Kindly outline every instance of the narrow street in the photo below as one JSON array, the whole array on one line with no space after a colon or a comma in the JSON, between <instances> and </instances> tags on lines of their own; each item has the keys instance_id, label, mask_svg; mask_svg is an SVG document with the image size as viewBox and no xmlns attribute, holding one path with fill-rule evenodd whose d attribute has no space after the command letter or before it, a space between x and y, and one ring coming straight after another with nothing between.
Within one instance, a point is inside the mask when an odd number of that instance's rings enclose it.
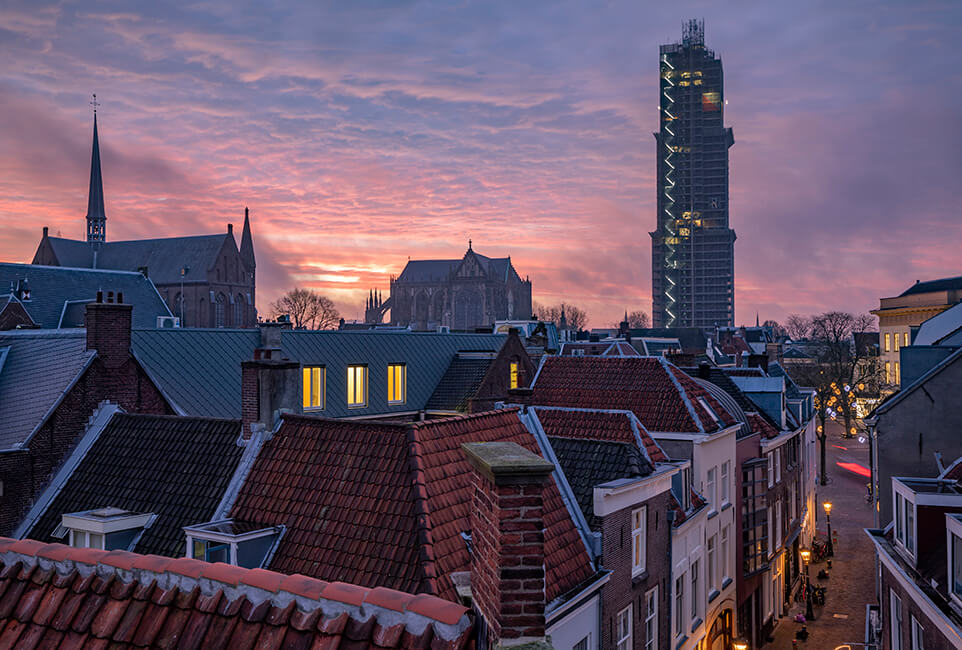
<instances>
[{"instance_id":1,"label":"narrow street","mask_svg":"<svg viewBox=\"0 0 962 650\"><path fill-rule=\"evenodd\" d=\"M815 619L806 625L810 634L807 641L797 641L797 647L830 650L849 650L847 643L854 650L864 641L865 605L874 600L875 580L874 548L862 529L874 527L871 505L865 501L867 477L843 467L838 463L869 467L868 443L859 443L858 438L841 438L843 427L830 423L826 454L826 469L830 484L818 487L818 510L817 529L823 534L828 532L822 502L832 502L831 523L839 543L834 548L833 567L827 580L817 580L816 575L828 565L823 561L810 566L812 583L826 586L826 601L824 607L814 607ZM794 621L794 615L805 612L805 603L793 603L790 614L781 619L774 633L775 643L768 646L774 648L791 648L796 633L802 626Z\"/></svg>"}]
</instances>

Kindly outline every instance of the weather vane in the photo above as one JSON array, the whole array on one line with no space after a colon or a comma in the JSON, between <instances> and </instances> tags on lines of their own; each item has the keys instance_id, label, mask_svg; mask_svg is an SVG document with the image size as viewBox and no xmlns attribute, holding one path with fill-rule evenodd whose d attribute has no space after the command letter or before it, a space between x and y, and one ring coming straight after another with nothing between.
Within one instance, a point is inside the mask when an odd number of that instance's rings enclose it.
<instances>
[{"instance_id":1,"label":"weather vane","mask_svg":"<svg viewBox=\"0 0 962 650\"><path fill-rule=\"evenodd\" d=\"M97 107L102 104L97 102L96 95L96 93L93 93L93 99L90 103L94 108L94 113L95 115L97 111Z\"/></svg>"}]
</instances>

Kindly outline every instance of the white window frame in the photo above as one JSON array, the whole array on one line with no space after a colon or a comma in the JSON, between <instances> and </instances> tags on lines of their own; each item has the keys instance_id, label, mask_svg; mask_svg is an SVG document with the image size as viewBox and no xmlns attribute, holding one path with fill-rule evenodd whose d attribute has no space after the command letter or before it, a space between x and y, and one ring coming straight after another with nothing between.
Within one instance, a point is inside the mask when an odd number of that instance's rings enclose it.
<instances>
[{"instance_id":1,"label":"white window frame","mask_svg":"<svg viewBox=\"0 0 962 650\"><path fill-rule=\"evenodd\" d=\"M632 606L630 603L626 608L617 613L615 620L615 644L616 650L629 650L633 647L632 638ZM626 634L622 632L625 623L627 628Z\"/></svg>"},{"instance_id":2,"label":"white window frame","mask_svg":"<svg viewBox=\"0 0 962 650\"><path fill-rule=\"evenodd\" d=\"M901 599L895 591L890 588L890 630L891 650L902 650L902 637L901 633L902 615L902 604Z\"/></svg>"},{"instance_id":3,"label":"white window frame","mask_svg":"<svg viewBox=\"0 0 962 650\"><path fill-rule=\"evenodd\" d=\"M707 586L710 592L714 590L718 584L717 575L717 533L709 536L706 543L707 551L707 565L706 578L708 582Z\"/></svg>"},{"instance_id":4,"label":"white window frame","mask_svg":"<svg viewBox=\"0 0 962 650\"><path fill-rule=\"evenodd\" d=\"M717 466L709 468L706 475L706 494L711 509L717 509Z\"/></svg>"},{"instance_id":5,"label":"white window frame","mask_svg":"<svg viewBox=\"0 0 962 650\"><path fill-rule=\"evenodd\" d=\"M729 566L729 556L730 532L731 524L727 524L722 527L721 538L721 549L722 565L721 563L723 580L730 577Z\"/></svg>"},{"instance_id":6,"label":"white window frame","mask_svg":"<svg viewBox=\"0 0 962 650\"><path fill-rule=\"evenodd\" d=\"M363 364L351 364L347 366L347 374L346 378L347 384L347 404L349 408L358 409L367 407L368 402L369 370L367 365ZM362 381L362 401L352 401L356 396L356 392L351 391L352 384L357 385L357 379L358 370ZM353 382L351 378L352 374L354 375Z\"/></svg>"},{"instance_id":7,"label":"white window frame","mask_svg":"<svg viewBox=\"0 0 962 650\"><path fill-rule=\"evenodd\" d=\"M914 615L910 615L911 645L911 650L924 650L924 629Z\"/></svg>"},{"instance_id":8,"label":"white window frame","mask_svg":"<svg viewBox=\"0 0 962 650\"><path fill-rule=\"evenodd\" d=\"M657 586L647 592L645 598L645 613L644 626L646 637L644 650L657 650L658 636L658 588Z\"/></svg>"},{"instance_id":9,"label":"white window frame","mask_svg":"<svg viewBox=\"0 0 962 650\"><path fill-rule=\"evenodd\" d=\"M302 402L304 411L315 411L324 410L326 405L326 367L322 365L304 365L302 371L302 382L303 398ZM314 397L316 391L319 400L317 405L314 404ZM315 390L315 379L317 379L317 390Z\"/></svg>"},{"instance_id":10,"label":"white window frame","mask_svg":"<svg viewBox=\"0 0 962 650\"><path fill-rule=\"evenodd\" d=\"M690 610L692 623L699 618L700 611L700 602L698 585L699 575L699 562L700 558L697 558L692 561L690 568L691 594Z\"/></svg>"},{"instance_id":11,"label":"white window frame","mask_svg":"<svg viewBox=\"0 0 962 650\"><path fill-rule=\"evenodd\" d=\"M911 491L896 480L893 483L895 533L894 537L896 548L900 550L908 557L915 561L917 546L917 508Z\"/></svg>"},{"instance_id":12,"label":"white window frame","mask_svg":"<svg viewBox=\"0 0 962 650\"><path fill-rule=\"evenodd\" d=\"M730 473L730 461L724 461L721 466L720 478L721 494L721 505L727 505L730 501L730 484L731 480Z\"/></svg>"},{"instance_id":13,"label":"white window frame","mask_svg":"<svg viewBox=\"0 0 962 650\"><path fill-rule=\"evenodd\" d=\"M767 456L768 482L767 484L769 488L774 487L774 462L773 453L768 453Z\"/></svg>"},{"instance_id":14,"label":"white window frame","mask_svg":"<svg viewBox=\"0 0 962 650\"><path fill-rule=\"evenodd\" d=\"M683 571L675 580L675 594L673 607L675 611L674 613L675 627L675 635L679 637L683 635L684 632L683 617L685 601L685 591L686 575Z\"/></svg>"},{"instance_id":15,"label":"white window frame","mask_svg":"<svg viewBox=\"0 0 962 650\"><path fill-rule=\"evenodd\" d=\"M955 540L959 540L960 547L962 547L962 532L957 532L952 528L959 528L958 521L951 517L947 517L947 533L948 565L947 569L948 575L948 592L952 600L957 606L962 607L962 589L956 591L955 586L957 581L962 586L962 571L959 572L958 578L956 578L955 567L957 563L961 565L962 554L956 558L956 553Z\"/></svg>"},{"instance_id":16,"label":"white window frame","mask_svg":"<svg viewBox=\"0 0 962 650\"><path fill-rule=\"evenodd\" d=\"M776 550L782 547L783 530L782 521L782 500L778 499L776 502L775 513L775 533L777 545L774 546Z\"/></svg>"},{"instance_id":17,"label":"white window frame","mask_svg":"<svg viewBox=\"0 0 962 650\"><path fill-rule=\"evenodd\" d=\"M101 550L105 550L105 546L106 534L79 529L70 528L69 531L69 546L77 548L93 548ZM98 536L100 537L100 543L96 546L91 546L91 535ZM75 545L75 541L78 537L82 538L82 545Z\"/></svg>"},{"instance_id":18,"label":"white window frame","mask_svg":"<svg viewBox=\"0 0 962 650\"><path fill-rule=\"evenodd\" d=\"M640 508L632 510L632 575L633 577L645 572L646 568L647 538L647 505Z\"/></svg>"},{"instance_id":19,"label":"white window frame","mask_svg":"<svg viewBox=\"0 0 962 650\"><path fill-rule=\"evenodd\" d=\"M406 388L406 377L407 363L397 362L395 363L389 363L387 367L387 389L388 404L394 405L403 404L406 402L407 393ZM390 387L396 382L396 374L400 374L400 378L399 389L400 395L399 399L392 399ZM396 373L395 369L400 368L400 372Z\"/></svg>"},{"instance_id":20,"label":"white window frame","mask_svg":"<svg viewBox=\"0 0 962 650\"><path fill-rule=\"evenodd\" d=\"M775 468L775 483L781 483L781 448L779 447L773 451Z\"/></svg>"}]
</instances>

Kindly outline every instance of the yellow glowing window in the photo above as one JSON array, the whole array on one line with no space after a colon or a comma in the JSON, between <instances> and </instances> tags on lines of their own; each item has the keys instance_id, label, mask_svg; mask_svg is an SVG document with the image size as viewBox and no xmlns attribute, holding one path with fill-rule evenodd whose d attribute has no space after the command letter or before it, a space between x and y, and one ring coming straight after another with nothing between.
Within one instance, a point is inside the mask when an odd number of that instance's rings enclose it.
<instances>
[{"instance_id":1,"label":"yellow glowing window","mask_svg":"<svg viewBox=\"0 0 962 650\"><path fill-rule=\"evenodd\" d=\"M885 365L886 382L890 384L892 383L892 375L891 362L886 360Z\"/></svg>"},{"instance_id":2,"label":"yellow glowing window","mask_svg":"<svg viewBox=\"0 0 962 650\"><path fill-rule=\"evenodd\" d=\"M702 85L702 80L700 79L694 79L692 83L697 86L698 85Z\"/></svg>"},{"instance_id":3,"label":"yellow glowing window","mask_svg":"<svg viewBox=\"0 0 962 650\"><path fill-rule=\"evenodd\" d=\"M303 407L305 410L312 409L323 409L324 405L326 370L324 367L314 366L305 366L303 369Z\"/></svg>"},{"instance_id":4,"label":"yellow glowing window","mask_svg":"<svg viewBox=\"0 0 962 650\"><path fill-rule=\"evenodd\" d=\"M680 228L679 231L679 235L684 236L689 236L690 234L690 229L688 228Z\"/></svg>"},{"instance_id":5,"label":"yellow glowing window","mask_svg":"<svg viewBox=\"0 0 962 650\"><path fill-rule=\"evenodd\" d=\"M890 339L891 337L889 333L885 333L884 336L884 351L889 353L890 349Z\"/></svg>"},{"instance_id":6,"label":"yellow glowing window","mask_svg":"<svg viewBox=\"0 0 962 650\"><path fill-rule=\"evenodd\" d=\"M898 353L900 345L900 338L899 333L896 332L893 337L894 342L893 351Z\"/></svg>"},{"instance_id":7,"label":"yellow glowing window","mask_svg":"<svg viewBox=\"0 0 962 650\"><path fill-rule=\"evenodd\" d=\"M509 385L511 389L515 389L519 387L519 362L510 362L510 383Z\"/></svg>"},{"instance_id":8,"label":"yellow glowing window","mask_svg":"<svg viewBox=\"0 0 962 650\"><path fill-rule=\"evenodd\" d=\"M347 402L349 407L364 407L367 403L367 389L368 379L366 366L358 365L347 367Z\"/></svg>"},{"instance_id":9,"label":"yellow glowing window","mask_svg":"<svg viewBox=\"0 0 962 650\"><path fill-rule=\"evenodd\" d=\"M388 391L388 403L401 403L405 402L406 394L406 364L388 364L388 371L387 383Z\"/></svg>"},{"instance_id":10,"label":"yellow glowing window","mask_svg":"<svg viewBox=\"0 0 962 650\"><path fill-rule=\"evenodd\" d=\"M682 80L684 81L680 81L678 85L683 87L691 85L689 81L686 81Z\"/></svg>"},{"instance_id":11,"label":"yellow glowing window","mask_svg":"<svg viewBox=\"0 0 962 650\"><path fill-rule=\"evenodd\" d=\"M909 335L907 332L903 333L903 346L908 346L909 344Z\"/></svg>"},{"instance_id":12,"label":"yellow glowing window","mask_svg":"<svg viewBox=\"0 0 962 650\"><path fill-rule=\"evenodd\" d=\"M900 365L898 361L896 361L895 364L895 382L896 384L900 384Z\"/></svg>"}]
</instances>

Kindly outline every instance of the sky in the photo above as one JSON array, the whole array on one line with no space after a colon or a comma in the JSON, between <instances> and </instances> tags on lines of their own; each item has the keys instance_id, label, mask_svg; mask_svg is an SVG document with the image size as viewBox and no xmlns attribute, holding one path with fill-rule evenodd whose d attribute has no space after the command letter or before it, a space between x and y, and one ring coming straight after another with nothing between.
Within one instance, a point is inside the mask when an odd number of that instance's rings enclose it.
<instances>
[{"instance_id":1,"label":"sky","mask_svg":"<svg viewBox=\"0 0 962 650\"><path fill-rule=\"evenodd\" d=\"M575 304L586 309L592 326L608 326L626 311L651 310L651 231L655 224L655 146L652 134L658 127L658 45L679 40L683 20L704 18L707 45L723 59L727 121L736 138L730 153L730 222L735 231L735 311L738 324L835 309L864 312L919 280L962 274L962 53L956 41L962 22L962 2L923 2L567 2L288 2L275 7L261 1L53 3L2 0L0 12L0 261L31 261L44 225L65 237L83 239L92 123L90 94L97 93L109 240L215 233L243 222L243 207L250 206L257 258L258 308L264 316L271 300L293 286L309 286L331 297L347 319L363 317L363 301L371 287L383 290L409 259L461 258L471 238L475 251L494 257L510 256L518 273L531 278L535 302Z\"/></svg>"}]
</instances>

